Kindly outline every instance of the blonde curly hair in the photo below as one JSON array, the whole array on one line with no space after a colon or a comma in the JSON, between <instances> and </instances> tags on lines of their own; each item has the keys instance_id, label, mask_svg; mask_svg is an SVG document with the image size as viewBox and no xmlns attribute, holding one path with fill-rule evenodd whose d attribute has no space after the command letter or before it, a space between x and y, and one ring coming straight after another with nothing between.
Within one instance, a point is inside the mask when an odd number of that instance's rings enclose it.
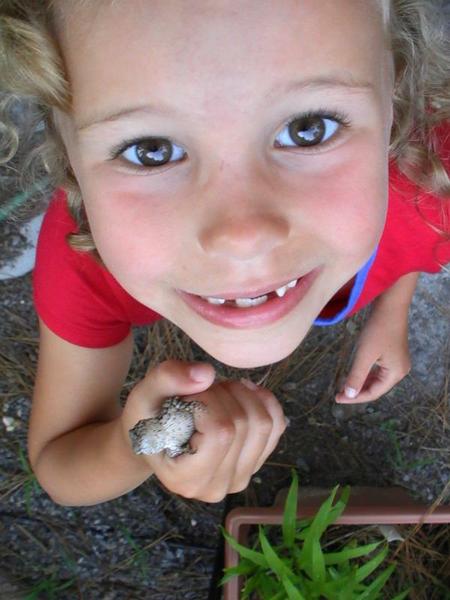
<instances>
[{"instance_id":1,"label":"blonde curly hair","mask_svg":"<svg viewBox=\"0 0 450 600\"><path fill-rule=\"evenodd\" d=\"M99 259L84 210L80 190L67 157L64 145L53 120L53 108L70 112L71 95L62 60L54 39L54 22L55 0L0 0L0 152L0 166L8 166L14 162L24 129L14 116L18 101L27 102L27 131L42 130L44 139L26 152L20 167L9 167L13 174L19 173L20 187L27 189L45 174L48 193L61 186L67 193L69 209L78 226L78 233L70 234L67 240L73 249L90 251ZM391 159L395 159L400 170L423 190L437 194L445 203L450 196L450 178L440 158L435 127L450 118L450 60L449 43L442 13L444 6L442 0L375 0L382 13L387 39L393 53L396 75L393 103L394 117L389 150ZM443 230L438 229L445 239L450 239L445 209L442 203ZM85 3L90 0L71 1L71 7Z\"/></svg>"}]
</instances>

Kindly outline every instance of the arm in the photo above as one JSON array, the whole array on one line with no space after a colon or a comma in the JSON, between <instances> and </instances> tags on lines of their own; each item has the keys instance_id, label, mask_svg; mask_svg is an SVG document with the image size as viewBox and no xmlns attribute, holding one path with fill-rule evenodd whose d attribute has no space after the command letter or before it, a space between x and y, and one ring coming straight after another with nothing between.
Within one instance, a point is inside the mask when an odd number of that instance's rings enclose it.
<instances>
[{"instance_id":1,"label":"arm","mask_svg":"<svg viewBox=\"0 0 450 600\"><path fill-rule=\"evenodd\" d=\"M124 432L120 417L122 412L118 399L131 362L133 342L131 333L123 342L110 348L102 349L83 348L66 342L52 332L40 321L41 340L39 358L29 430L29 455L31 465L40 483L55 502L68 505L86 505L93 504L119 496L133 489L151 475L152 470L142 457L134 455Z\"/></svg>"},{"instance_id":2,"label":"arm","mask_svg":"<svg viewBox=\"0 0 450 600\"><path fill-rule=\"evenodd\" d=\"M411 366L408 344L408 313L417 282L420 273L414 272L403 276L392 286L374 300L372 304L372 309L368 319L364 326L357 343L356 353L350 371L342 388L335 398L337 402L349 403L356 402L369 402L377 399L388 391L409 373Z\"/></svg>"},{"instance_id":3,"label":"arm","mask_svg":"<svg viewBox=\"0 0 450 600\"><path fill-rule=\"evenodd\" d=\"M214 382L215 372L211 365L172 360L165 361L150 370L130 391L124 409L119 406L118 398L129 368L132 352L132 334L121 343L107 349L89 349L70 344L53 333L41 322L41 338L39 359L29 431L29 452L30 462L38 480L54 501L64 505L91 505L117 497L136 487L153 473L168 489L186 497L217 503L227 494L245 489L250 479L272 452L286 427L286 422L281 405L272 393L265 389L235 381ZM199 400L208 408L196 422L196 431L190 439L194 453L170 459L165 453L134 456L127 431L140 420L155 416L166 397L181 396Z\"/></svg>"},{"instance_id":4,"label":"arm","mask_svg":"<svg viewBox=\"0 0 450 600\"><path fill-rule=\"evenodd\" d=\"M414 293L420 273L418 272L412 272L401 277L389 288L372 302L372 312L376 310L385 310L398 312L407 315Z\"/></svg>"}]
</instances>

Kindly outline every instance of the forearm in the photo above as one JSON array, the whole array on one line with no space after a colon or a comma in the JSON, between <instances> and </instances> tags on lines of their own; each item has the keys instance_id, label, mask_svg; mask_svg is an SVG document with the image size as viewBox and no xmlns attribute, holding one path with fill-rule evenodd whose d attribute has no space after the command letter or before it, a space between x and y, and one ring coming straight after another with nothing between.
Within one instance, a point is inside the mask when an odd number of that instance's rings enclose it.
<instances>
[{"instance_id":1,"label":"forearm","mask_svg":"<svg viewBox=\"0 0 450 600\"><path fill-rule=\"evenodd\" d=\"M382 294L375 299L372 304L374 310L388 310L399 314L408 315L409 308L411 303L420 273L418 272L413 272L405 275L400 278L389 288Z\"/></svg>"},{"instance_id":2,"label":"forearm","mask_svg":"<svg viewBox=\"0 0 450 600\"><path fill-rule=\"evenodd\" d=\"M55 502L65 505L91 505L113 499L134 489L152 474L152 470L142 456L138 456L133 453L123 431L120 419L116 417L113 421L90 424L68 433L50 442L40 453L33 468L39 482Z\"/></svg>"}]
</instances>

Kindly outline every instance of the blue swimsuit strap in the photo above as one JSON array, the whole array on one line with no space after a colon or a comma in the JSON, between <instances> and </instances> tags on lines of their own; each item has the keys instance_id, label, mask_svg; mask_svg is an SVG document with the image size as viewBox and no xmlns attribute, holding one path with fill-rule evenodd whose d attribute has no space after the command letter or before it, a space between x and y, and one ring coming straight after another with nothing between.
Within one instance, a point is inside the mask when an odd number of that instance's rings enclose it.
<instances>
[{"instance_id":1,"label":"blue swimsuit strap","mask_svg":"<svg viewBox=\"0 0 450 600\"><path fill-rule=\"evenodd\" d=\"M333 317L329 318L318 318L314 321L314 325L323 326L333 325L343 320L354 307L360 296L366 281L368 274L377 254L378 246L377 247L369 259L358 272L352 289L350 293L347 305Z\"/></svg>"}]
</instances>

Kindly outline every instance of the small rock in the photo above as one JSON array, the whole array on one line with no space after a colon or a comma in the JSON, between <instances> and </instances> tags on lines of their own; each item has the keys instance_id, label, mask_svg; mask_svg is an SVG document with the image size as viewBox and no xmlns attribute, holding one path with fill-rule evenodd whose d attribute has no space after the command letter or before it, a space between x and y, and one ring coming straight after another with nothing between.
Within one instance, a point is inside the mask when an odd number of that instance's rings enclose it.
<instances>
[{"instance_id":1,"label":"small rock","mask_svg":"<svg viewBox=\"0 0 450 600\"><path fill-rule=\"evenodd\" d=\"M310 468L307 462L302 457L298 457L296 461L296 465L299 470L304 472L306 473L310 473Z\"/></svg>"},{"instance_id":2,"label":"small rock","mask_svg":"<svg viewBox=\"0 0 450 600\"><path fill-rule=\"evenodd\" d=\"M2 420L7 432L11 432L16 430L19 426L20 425L20 421L12 417L7 416L3 416Z\"/></svg>"},{"instance_id":3,"label":"small rock","mask_svg":"<svg viewBox=\"0 0 450 600\"><path fill-rule=\"evenodd\" d=\"M281 385L280 390L286 392L293 391L297 390L298 387L296 383L294 382L286 382Z\"/></svg>"},{"instance_id":4,"label":"small rock","mask_svg":"<svg viewBox=\"0 0 450 600\"><path fill-rule=\"evenodd\" d=\"M349 320L346 324L346 328L352 335L356 333L357 331L357 327L355 323L353 321Z\"/></svg>"}]
</instances>

